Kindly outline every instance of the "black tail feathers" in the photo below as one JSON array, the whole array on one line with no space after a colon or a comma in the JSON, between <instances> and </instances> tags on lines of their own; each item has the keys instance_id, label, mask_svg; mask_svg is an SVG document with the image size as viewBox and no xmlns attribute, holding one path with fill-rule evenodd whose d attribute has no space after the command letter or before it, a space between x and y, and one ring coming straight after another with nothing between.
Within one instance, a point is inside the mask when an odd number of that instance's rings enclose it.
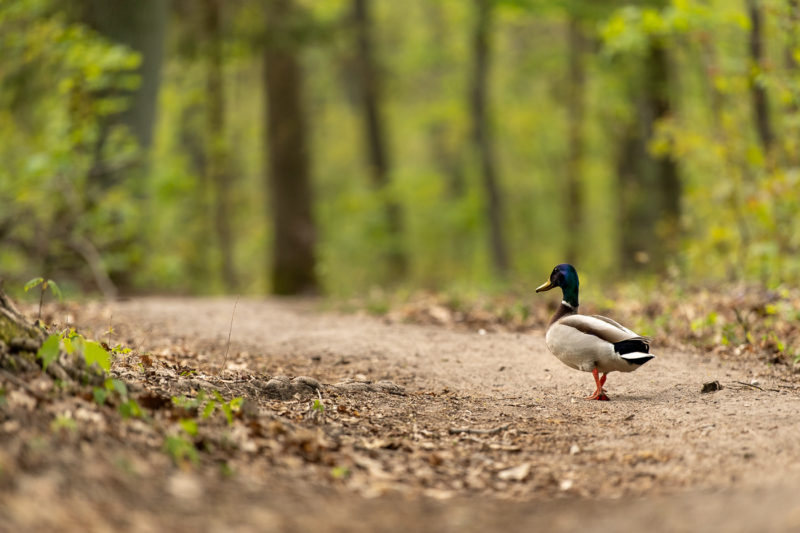
<instances>
[{"instance_id":1,"label":"black tail feathers","mask_svg":"<svg viewBox=\"0 0 800 533\"><path fill-rule=\"evenodd\" d=\"M620 355L623 355L631 353L649 353L649 343L643 339L628 339L614 343L614 351Z\"/></svg>"}]
</instances>

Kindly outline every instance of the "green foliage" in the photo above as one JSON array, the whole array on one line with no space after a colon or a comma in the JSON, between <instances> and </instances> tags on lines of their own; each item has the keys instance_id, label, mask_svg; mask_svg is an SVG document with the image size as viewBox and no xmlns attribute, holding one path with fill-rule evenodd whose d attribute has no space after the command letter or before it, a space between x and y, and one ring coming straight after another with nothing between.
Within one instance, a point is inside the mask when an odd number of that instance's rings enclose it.
<instances>
[{"instance_id":1,"label":"green foliage","mask_svg":"<svg viewBox=\"0 0 800 533\"><path fill-rule=\"evenodd\" d=\"M37 352L37 357L41 359L44 371L57 358L61 350L70 355L77 351L82 355L87 366L92 367L95 363L102 374L109 372L111 367L111 354L97 342L87 340L72 328L59 334L50 334Z\"/></svg>"},{"instance_id":2,"label":"green foliage","mask_svg":"<svg viewBox=\"0 0 800 533\"><path fill-rule=\"evenodd\" d=\"M51 292L61 300L62 298L62 293L56 282L50 279L46 280L41 277L30 279L24 286L24 291L27 292L31 289L40 286L40 294L38 314L40 320L41 316L41 313L44 296L45 291L50 287Z\"/></svg>"},{"instance_id":3,"label":"green foliage","mask_svg":"<svg viewBox=\"0 0 800 533\"><path fill-rule=\"evenodd\" d=\"M112 44L80 25L71 23L53 0L6 0L0 6L0 123L0 138L5 139L0 148L0 227L9 225L8 243L0 248L0 263L11 279L20 277L26 268L25 258L33 263L46 258L60 262L64 256L76 256L77 243L89 238L100 248L111 238L119 238L119 225L109 218L124 219L128 194L118 188L106 195L94 190L89 174L100 163L107 168L130 164L137 150L125 132L116 126L111 129L102 162L95 157L98 137L108 118L127 106L125 92L139 83L134 71L140 58L121 45ZM32 254L33 249L41 250L38 260Z\"/></svg>"},{"instance_id":4,"label":"green foliage","mask_svg":"<svg viewBox=\"0 0 800 533\"><path fill-rule=\"evenodd\" d=\"M324 404L323 404L321 400L317 399L315 399L312 405L312 410L321 414L323 414L325 410Z\"/></svg>"},{"instance_id":5,"label":"green foliage","mask_svg":"<svg viewBox=\"0 0 800 533\"><path fill-rule=\"evenodd\" d=\"M170 399L175 406L197 414L192 418L181 418L178 423L181 430L186 436L180 435L168 436L165 441L165 450L177 465L183 465L196 464L199 460L199 455L193 441L199 434L199 419L204 420L209 419L218 408L223 413L228 425L232 425L235 414L240 410L243 403L243 398L236 397L227 402L218 391L214 391L212 395L207 395L202 389L194 398L183 396L174 396ZM227 465L221 466L223 473L232 474L232 470Z\"/></svg>"},{"instance_id":6,"label":"green foliage","mask_svg":"<svg viewBox=\"0 0 800 533\"><path fill-rule=\"evenodd\" d=\"M800 90L798 29L787 2L765 1L765 62L754 65L745 46L751 26L743 3L720 0L593 1L589 0L496 0L491 36L490 113L505 212L503 222L512 256L511 280L529 282L562 260L569 240L580 241L582 272L599 279L617 273L621 265L617 252L625 230L617 224L620 189L618 160L626 127L641 111L643 65L654 41L666 48L677 84L668 88L674 109L648 136L648 151L678 162L682 185L682 238L670 272L696 280L754 280L769 284L800 280L800 233L795 229L800 200ZM245 292L267 291L266 263L275 237L265 217L265 160L262 86L263 2L226 3L223 53L225 132L209 132L206 37L194 17L171 17L174 39L166 50L154 146L144 155L124 127L109 119L126 108L141 56L72 20L56 0L6 0L0 4L0 202L0 267L9 278L24 281L24 273L44 265L62 276L65 291L94 282L86 266L94 250L115 281L145 290L206 293L222 291L213 223L215 192L208 180L207 147L210 136L230 147L233 256ZM454 290L508 288L495 282L488 258L485 192L473 146L473 118L467 103L473 64L474 2L373 2L374 43L391 164L390 186L378 191L370 182L358 103L349 0L300 0L283 45L297 49L307 76L305 89L313 154L318 271L327 292L336 296L362 295L388 285ZM564 222L573 210L562 186L569 153L569 49L566 21L576 21L587 35L586 64L584 147L581 163L584 225L578 235L569 235ZM777 141L770 150L761 146L754 132L751 87L766 88ZM379 259L398 247L410 251L409 278L397 281ZM388 229L382 208L390 198L403 212L404 233L398 240ZM385 312L385 305L375 297L373 311ZM660 241L665 229L656 226L653 238ZM659 195L657 184L648 183L652 195Z\"/></svg>"},{"instance_id":7,"label":"green foliage","mask_svg":"<svg viewBox=\"0 0 800 533\"><path fill-rule=\"evenodd\" d=\"M83 351L84 358L88 366L91 366L96 363L103 371L108 372L110 371L111 361L111 356L99 343L92 341L85 341Z\"/></svg>"},{"instance_id":8,"label":"green foliage","mask_svg":"<svg viewBox=\"0 0 800 533\"><path fill-rule=\"evenodd\" d=\"M166 436L164 447L165 451L172 459L175 464L179 466L185 466L197 464L199 461L199 454L193 443L185 437L178 435Z\"/></svg>"},{"instance_id":9,"label":"green foliage","mask_svg":"<svg viewBox=\"0 0 800 533\"><path fill-rule=\"evenodd\" d=\"M42 293L49 288L54 295L60 299L62 299L62 294L60 289L55 281L49 279L47 280L41 277L37 277L30 280L24 285L24 291L27 292L36 287L41 286Z\"/></svg>"},{"instance_id":10,"label":"green foliage","mask_svg":"<svg viewBox=\"0 0 800 533\"><path fill-rule=\"evenodd\" d=\"M679 162L684 176L684 254L680 265L697 279L754 279L771 285L798 277L800 265L790 254L800 243L793 214L800 208L800 182L797 171L797 137L800 114L797 106L800 84L796 69L765 68L751 63L740 44L748 38L750 23L740 4L719 1L675 0L662 9L627 7L616 12L603 26L604 50L611 55L641 54L649 40L658 39L668 45L678 63L685 66L681 71L683 94L679 96L680 113L660 123L650 146L651 152L668 155ZM787 135L767 152L754 134L750 91L754 83L770 89L769 97L780 101L781 112L770 117ZM796 28L790 28L781 35L776 28L767 28L766 52L768 57L797 46ZM769 15L787 9L788 2L764 11Z\"/></svg>"},{"instance_id":11,"label":"green foliage","mask_svg":"<svg viewBox=\"0 0 800 533\"><path fill-rule=\"evenodd\" d=\"M195 398L183 396L173 396L171 399L173 404L181 408L189 410L197 410L203 420L209 419L217 409L221 410L228 424L232 425L235 414L240 411L244 401L242 397L234 397L230 401L226 401L219 392L215 390L211 396L200 390Z\"/></svg>"},{"instance_id":12,"label":"green foliage","mask_svg":"<svg viewBox=\"0 0 800 533\"><path fill-rule=\"evenodd\" d=\"M345 466L335 466L330 470L331 476L335 479L345 479L350 478L351 472L349 468Z\"/></svg>"},{"instance_id":13,"label":"green foliage","mask_svg":"<svg viewBox=\"0 0 800 533\"><path fill-rule=\"evenodd\" d=\"M179 422L182 430L192 437L196 437L198 433L198 429L197 422L192 419L181 419Z\"/></svg>"},{"instance_id":14,"label":"green foliage","mask_svg":"<svg viewBox=\"0 0 800 533\"><path fill-rule=\"evenodd\" d=\"M125 419L133 417L142 419L145 415L136 401L130 397L127 387L123 381L117 379L109 378L104 381L103 387L93 387L93 400L99 405L104 405L108 399L115 395L119 402L118 410L121 416Z\"/></svg>"},{"instance_id":15,"label":"green foliage","mask_svg":"<svg viewBox=\"0 0 800 533\"><path fill-rule=\"evenodd\" d=\"M78 429L75 421L67 412L56 416L51 423L50 426L51 431L55 433L76 433Z\"/></svg>"},{"instance_id":16,"label":"green foliage","mask_svg":"<svg viewBox=\"0 0 800 533\"><path fill-rule=\"evenodd\" d=\"M50 364L58 358L61 346L61 336L57 334L52 334L46 339L36 354L42 361L42 366L45 371Z\"/></svg>"}]
</instances>

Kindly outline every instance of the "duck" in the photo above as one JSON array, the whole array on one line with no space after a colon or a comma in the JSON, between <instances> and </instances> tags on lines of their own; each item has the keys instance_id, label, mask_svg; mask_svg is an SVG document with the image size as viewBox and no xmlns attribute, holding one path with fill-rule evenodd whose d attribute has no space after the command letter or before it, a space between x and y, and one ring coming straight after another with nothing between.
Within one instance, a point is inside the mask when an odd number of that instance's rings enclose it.
<instances>
[{"instance_id":1,"label":"duck","mask_svg":"<svg viewBox=\"0 0 800 533\"><path fill-rule=\"evenodd\" d=\"M613 371L632 372L656 357L650 353L650 340L613 320L604 316L579 314L579 280L577 270L570 264L563 263L556 266L545 283L536 288L536 293L548 291L559 286L562 290L562 301L549 322L545 337L545 342L550 352L566 365L574 369L592 373L596 386L596 391L586 399L605 401L609 400L604 387L608 374Z\"/></svg>"}]
</instances>

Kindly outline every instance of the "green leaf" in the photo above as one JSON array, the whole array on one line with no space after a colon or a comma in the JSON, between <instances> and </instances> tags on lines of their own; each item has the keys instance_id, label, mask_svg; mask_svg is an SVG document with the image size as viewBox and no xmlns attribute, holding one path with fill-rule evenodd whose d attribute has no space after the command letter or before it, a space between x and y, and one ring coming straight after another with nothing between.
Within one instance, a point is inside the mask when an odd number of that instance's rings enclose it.
<instances>
[{"instance_id":1,"label":"green leaf","mask_svg":"<svg viewBox=\"0 0 800 533\"><path fill-rule=\"evenodd\" d=\"M87 366L92 366L92 364L97 363L101 369L102 369L106 372L110 371L111 361L111 356L99 343L92 341L86 341L84 348L84 356Z\"/></svg>"},{"instance_id":2,"label":"green leaf","mask_svg":"<svg viewBox=\"0 0 800 533\"><path fill-rule=\"evenodd\" d=\"M196 421L192 419L180 419L179 423L182 429L188 434L194 438L198 433L198 427Z\"/></svg>"},{"instance_id":3,"label":"green leaf","mask_svg":"<svg viewBox=\"0 0 800 533\"><path fill-rule=\"evenodd\" d=\"M66 353L71 355L75 351L75 347L71 339L69 338L64 338L63 341L63 346L66 352Z\"/></svg>"},{"instance_id":4,"label":"green leaf","mask_svg":"<svg viewBox=\"0 0 800 533\"><path fill-rule=\"evenodd\" d=\"M27 292L31 289L43 283L45 278L39 277L36 278L34 278L27 282L24 286L24 291Z\"/></svg>"},{"instance_id":5,"label":"green leaf","mask_svg":"<svg viewBox=\"0 0 800 533\"><path fill-rule=\"evenodd\" d=\"M60 336L57 334L53 334L48 337L37 352L37 356L42 359L42 366L45 371L50 364L58 358L60 346Z\"/></svg>"},{"instance_id":6,"label":"green leaf","mask_svg":"<svg viewBox=\"0 0 800 533\"><path fill-rule=\"evenodd\" d=\"M126 384L121 380L113 379L112 382L113 389L123 398L126 398L128 395Z\"/></svg>"},{"instance_id":7,"label":"green leaf","mask_svg":"<svg viewBox=\"0 0 800 533\"><path fill-rule=\"evenodd\" d=\"M137 417L137 418L142 416L142 412L140 407L136 401L131 399L120 404L119 411L123 418Z\"/></svg>"},{"instance_id":8,"label":"green leaf","mask_svg":"<svg viewBox=\"0 0 800 533\"><path fill-rule=\"evenodd\" d=\"M62 292L58 285L57 285L55 281L49 279L46 283L49 287L52 293L60 300L62 300Z\"/></svg>"},{"instance_id":9,"label":"green leaf","mask_svg":"<svg viewBox=\"0 0 800 533\"><path fill-rule=\"evenodd\" d=\"M231 407L229 404L226 403L221 405L221 407L226 418L228 425L232 425L233 423L233 415Z\"/></svg>"},{"instance_id":10,"label":"green leaf","mask_svg":"<svg viewBox=\"0 0 800 533\"><path fill-rule=\"evenodd\" d=\"M213 413L217 405L217 404L214 400L210 400L205 407L201 416L205 419L209 418Z\"/></svg>"},{"instance_id":11,"label":"green leaf","mask_svg":"<svg viewBox=\"0 0 800 533\"><path fill-rule=\"evenodd\" d=\"M99 405L104 405L106 401L108 396L108 392L104 389L99 387L93 387L93 393L94 401Z\"/></svg>"},{"instance_id":12,"label":"green leaf","mask_svg":"<svg viewBox=\"0 0 800 533\"><path fill-rule=\"evenodd\" d=\"M196 464L199 460L199 456L197 450L191 442L184 438L179 436L167 436L164 447L166 451L171 457L176 464L182 463L186 461Z\"/></svg>"}]
</instances>

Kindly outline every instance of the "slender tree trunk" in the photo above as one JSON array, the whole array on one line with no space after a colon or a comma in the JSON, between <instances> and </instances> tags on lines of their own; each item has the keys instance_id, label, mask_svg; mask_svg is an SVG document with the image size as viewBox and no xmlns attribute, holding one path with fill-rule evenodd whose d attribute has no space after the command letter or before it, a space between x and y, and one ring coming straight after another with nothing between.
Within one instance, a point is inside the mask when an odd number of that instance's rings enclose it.
<instances>
[{"instance_id":1,"label":"slender tree trunk","mask_svg":"<svg viewBox=\"0 0 800 533\"><path fill-rule=\"evenodd\" d=\"M785 60L786 68L791 71L797 71L800 65L795 53L798 47L798 27L800 24L800 1L796 0L787 0L789 15L789 32L788 43L785 52Z\"/></svg>"},{"instance_id":2,"label":"slender tree trunk","mask_svg":"<svg viewBox=\"0 0 800 533\"><path fill-rule=\"evenodd\" d=\"M80 4L83 8L83 20L92 28L112 41L128 46L141 54L141 63L136 71L140 77L140 85L126 96L130 98L128 107L119 115L101 118L100 131L95 144L92 165L88 173L83 211L91 213L102 203L107 189L121 182L125 176L139 177L147 166L149 149L152 144L167 29L169 0L110 1L106 0L81 0ZM142 149L142 153L133 168L124 172L107 164L109 146L107 140L114 124L125 124ZM134 240L147 241L148 230L143 225L127 232L120 224L114 231L120 237L117 242L99 251L104 253L110 248L120 250L132 244ZM119 287L130 286L129 271L119 271L109 268L108 275ZM74 236L79 239L86 238L88 243L94 248L92 233L85 230ZM136 199L142 211L146 212L149 208L147 199L140 194Z\"/></svg>"},{"instance_id":3,"label":"slender tree trunk","mask_svg":"<svg viewBox=\"0 0 800 533\"><path fill-rule=\"evenodd\" d=\"M373 55L374 43L372 36L372 23L370 13L371 0L353 0L353 10L355 26L358 72L368 164L373 186L381 197L390 241L386 260L388 264L390 276L394 279L401 278L407 273L408 261L402 245L403 227L401 207L398 202L389 196L390 175L391 169L388 155L385 128L385 120L381 112L381 96L380 75Z\"/></svg>"},{"instance_id":4,"label":"slender tree trunk","mask_svg":"<svg viewBox=\"0 0 800 533\"><path fill-rule=\"evenodd\" d=\"M583 221L582 167L584 148L583 133L585 114L585 72L584 55L586 47L586 41L578 19L574 16L569 19L568 30L569 72L568 105L568 155L566 173L567 204L565 226L568 232L566 258L570 264L578 261Z\"/></svg>"},{"instance_id":5,"label":"slender tree trunk","mask_svg":"<svg viewBox=\"0 0 800 533\"><path fill-rule=\"evenodd\" d=\"M486 197L486 203L492 264L498 276L505 277L509 269L509 260L503 232L503 205L498 183L497 170L489 118L488 104L489 100L488 89L488 82L490 66L490 41L492 26L492 0L474 0L476 4L476 22L473 38L474 68L472 81L471 102L474 141L478 152Z\"/></svg>"},{"instance_id":6,"label":"slender tree trunk","mask_svg":"<svg viewBox=\"0 0 800 533\"><path fill-rule=\"evenodd\" d=\"M187 277L206 285L216 274L212 269L211 248L205 243L214 232L211 217L204 214L213 212L207 168L208 163L204 135L206 113L203 105L194 98L181 112L179 120L179 140L181 149L187 157L189 169L193 176L197 176L197 184L185 201L187 212L201 214L196 221L187 228L194 244L183 257L187 265Z\"/></svg>"},{"instance_id":7,"label":"slender tree trunk","mask_svg":"<svg viewBox=\"0 0 800 533\"><path fill-rule=\"evenodd\" d=\"M268 188L270 192L272 222L274 229L271 276L273 293L286 295L317 291L318 286L315 271L315 255L314 250L316 233L312 210L312 193L306 123L303 95L303 74L295 46L291 41L287 26L294 9L292 0L267 0L267 18L266 27L268 39L264 57L266 92L266 119L268 163Z\"/></svg>"},{"instance_id":8,"label":"slender tree trunk","mask_svg":"<svg viewBox=\"0 0 800 533\"><path fill-rule=\"evenodd\" d=\"M105 0L85 0L85 19L90 26L113 41L128 45L142 55L142 62L139 68L141 83L133 93L130 107L121 116L121 120L128 125L142 147L147 148L151 145L155 120L157 99L160 81L167 24L169 0L139 0L135 2L117 2Z\"/></svg>"},{"instance_id":9,"label":"slender tree trunk","mask_svg":"<svg viewBox=\"0 0 800 533\"><path fill-rule=\"evenodd\" d=\"M204 0L205 16L205 37L207 41L206 59L207 63L206 81L207 89L207 106L206 143L208 180L214 189L214 225L220 252L220 269L225 288L229 291L236 291L237 280L233 262L234 243L231 228L231 191L233 187L228 161L228 152L225 135L225 105L223 59L222 4L222 0Z\"/></svg>"},{"instance_id":10,"label":"slender tree trunk","mask_svg":"<svg viewBox=\"0 0 800 533\"><path fill-rule=\"evenodd\" d=\"M427 132L429 140L428 145L432 162L445 179L447 193L450 199L458 199L462 196L466 188L466 183L462 150L460 143L454 142L454 127L451 120L441 117L434 120L430 125ZM430 93L440 95L446 93L445 78L444 74L448 67L446 57L447 36L449 32L445 9L441 2L423 2L424 16L430 35L429 45L434 60L427 75L429 80Z\"/></svg>"},{"instance_id":11,"label":"slender tree trunk","mask_svg":"<svg viewBox=\"0 0 800 533\"><path fill-rule=\"evenodd\" d=\"M643 140L642 123L637 119L626 126L619 148L616 165L618 189L620 241L619 248L619 268L623 271L631 271L643 269L650 261L650 243L653 239L653 223L651 219L651 199L647 197L647 185L646 164L647 156ZM640 104L639 115L646 111Z\"/></svg>"},{"instance_id":12,"label":"slender tree trunk","mask_svg":"<svg viewBox=\"0 0 800 533\"><path fill-rule=\"evenodd\" d=\"M789 13L788 22L788 37L785 52L785 66L792 83L796 83L800 72L800 61L798 61L797 51L800 47L800 41L798 34L800 30L800 1L796 0L788 0L788 9ZM783 166L797 166L800 159L795 149L783 150ZM785 107L786 111L791 115L796 115L800 109L798 102L799 95L796 90L793 96Z\"/></svg>"},{"instance_id":13,"label":"slender tree trunk","mask_svg":"<svg viewBox=\"0 0 800 533\"><path fill-rule=\"evenodd\" d=\"M773 143L774 136L769 113L769 103L765 87L752 78L751 83L751 95L754 119L759 138L765 153L769 153ZM763 14L760 0L747 0L747 9L751 27L749 39L749 51L752 64L759 72L762 68L764 56L763 47Z\"/></svg>"},{"instance_id":14,"label":"slender tree trunk","mask_svg":"<svg viewBox=\"0 0 800 533\"><path fill-rule=\"evenodd\" d=\"M669 58L663 45L657 41L652 41L639 77L641 81L631 92L637 109L636 120L627 127L620 148L617 166L620 193L620 267L629 270L640 269L646 266L653 270L663 270L668 259L677 251L680 237L680 218L682 189L676 161L668 154L654 155L649 152L648 145L655 133L655 124L671 115Z\"/></svg>"},{"instance_id":15,"label":"slender tree trunk","mask_svg":"<svg viewBox=\"0 0 800 533\"><path fill-rule=\"evenodd\" d=\"M658 227L662 245L654 249L654 257L657 261L656 268L664 268L668 257L677 252L680 236L680 221L682 188L676 161L670 154L652 155L648 154L652 160L660 205ZM654 135L656 122L668 118L672 113L672 104L670 98L670 77L669 59L665 47L659 42L651 43L646 80L646 91L651 120L648 126L648 142Z\"/></svg>"}]
</instances>

